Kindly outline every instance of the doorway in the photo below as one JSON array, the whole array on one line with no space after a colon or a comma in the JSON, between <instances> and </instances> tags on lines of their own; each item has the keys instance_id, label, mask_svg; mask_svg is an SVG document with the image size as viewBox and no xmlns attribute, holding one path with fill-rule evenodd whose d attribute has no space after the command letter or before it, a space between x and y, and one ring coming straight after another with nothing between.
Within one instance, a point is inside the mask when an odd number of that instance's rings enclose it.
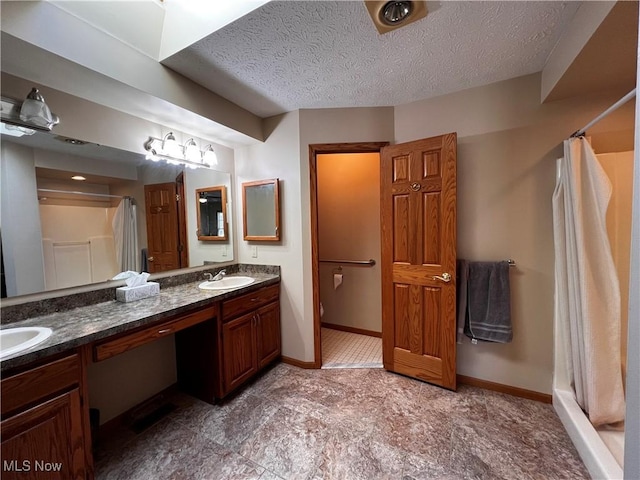
<instances>
[{"instance_id":1,"label":"doorway","mask_svg":"<svg viewBox=\"0 0 640 480\"><path fill-rule=\"evenodd\" d=\"M380 149L389 143L370 143L310 145L310 169L314 318L315 368L326 366L381 366L381 354L376 354L376 342L381 344L380 253L380 216L379 204L380 182Z\"/></svg>"},{"instance_id":2,"label":"doorway","mask_svg":"<svg viewBox=\"0 0 640 480\"><path fill-rule=\"evenodd\" d=\"M314 328L315 368L322 367L322 332L320 263L328 263L333 265L369 263L360 259L322 259L319 220L319 156L323 154L378 152L380 169L379 188L381 252L382 326L383 363L386 370L406 375L453 390L456 389L456 350L455 345L456 323L456 188L457 136L456 132L392 146L381 144L344 144L310 145L311 226L312 242L312 278L314 309ZM332 270L333 289L343 284L342 271ZM333 206L340 213L342 205ZM360 253L357 248L351 252Z\"/></svg>"}]
</instances>

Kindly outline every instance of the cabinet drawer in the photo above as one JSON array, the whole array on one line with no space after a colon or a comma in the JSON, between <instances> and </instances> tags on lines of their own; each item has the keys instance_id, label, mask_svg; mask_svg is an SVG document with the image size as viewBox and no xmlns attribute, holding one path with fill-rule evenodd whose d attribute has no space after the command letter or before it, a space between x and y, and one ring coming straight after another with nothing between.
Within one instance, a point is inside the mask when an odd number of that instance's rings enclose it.
<instances>
[{"instance_id":1,"label":"cabinet drawer","mask_svg":"<svg viewBox=\"0 0 640 480\"><path fill-rule=\"evenodd\" d=\"M9 377L2 380L1 385L2 403L1 410L3 417L6 413L14 411L30 403L36 402L53 394L62 391L80 383L81 374L79 354L69 356Z\"/></svg>"},{"instance_id":2,"label":"cabinet drawer","mask_svg":"<svg viewBox=\"0 0 640 480\"><path fill-rule=\"evenodd\" d=\"M222 319L225 321L238 316L246 312L254 310L261 306L271 302L277 300L279 296L279 284L277 284L272 286L266 287L244 295L228 300L222 302Z\"/></svg>"},{"instance_id":3,"label":"cabinet drawer","mask_svg":"<svg viewBox=\"0 0 640 480\"><path fill-rule=\"evenodd\" d=\"M170 335L197 324L214 318L217 313L217 307L211 307L181 317L126 334L115 339L109 340L96 344L93 349L93 355L94 361L102 361L168 335Z\"/></svg>"}]
</instances>

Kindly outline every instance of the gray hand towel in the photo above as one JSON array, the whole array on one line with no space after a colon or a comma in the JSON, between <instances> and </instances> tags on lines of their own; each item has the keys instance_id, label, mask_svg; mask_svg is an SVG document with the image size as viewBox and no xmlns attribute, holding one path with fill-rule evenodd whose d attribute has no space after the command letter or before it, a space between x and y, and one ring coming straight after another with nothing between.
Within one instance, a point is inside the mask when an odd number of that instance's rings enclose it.
<instances>
[{"instance_id":1,"label":"gray hand towel","mask_svg":"<svg viewBox=\"0 0 640 480\"><path fill-rule=\"evenodd\" d=\"M509 343L512 339L512 327L510 311L510 297L509 264L506 260L498 262L469 262L467 297L467 322L465 322L465 334L473 339L502 343Z\"/></svg>"},{"instance_id":2,"label":"gray hand towel","mask_svg":"<svg viewBox=\"0 0 640 480\"><path fill-rule=\"evenodd\" d=\"M467 300L468 296L467 289L468 281L469 261L462 259L457 259L457 282L456 286L457 294L457 343L461 344L464 337L465 324L467 320Z\"/></svg>"}]
</instances>

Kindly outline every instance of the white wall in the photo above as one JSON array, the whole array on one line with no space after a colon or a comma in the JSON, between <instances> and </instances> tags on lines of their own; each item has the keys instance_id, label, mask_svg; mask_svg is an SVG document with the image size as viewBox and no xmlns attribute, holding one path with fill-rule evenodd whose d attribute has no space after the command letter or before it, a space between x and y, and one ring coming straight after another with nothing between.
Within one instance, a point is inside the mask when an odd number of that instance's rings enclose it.
<instances>
[{"instance_id":1,"label":"white wall","mask_svg":"<svg viewBox=\"0 0 640 480\"><path fill-rule=\"evenodd\" d=\"M0 148L1 172L0 170L2 246L8 297L43 291L45 287L42 239L33 153L32 149L10 142L2 142Z\"/></svg>"},{"instance_id":2,"label":"white wall","mask_svg":"<svg viewBox=\"0 0 640 480\"><path fill-rule=\"evenodd\" d=\"M403 142L454 131L458 132L458 257L473 260L515 259L517 267L511 271L514 341L508 345L486 343L458 345L457 370L459 374L545 393L551 393L553 354L553 243L551 198L555 183L555 160L562 155L562 141L618 99L607 95L576 98L540 105L540 74L535 74L445 96L396 107L396 142ZM615 138L633 137L633 110L627 106L599 124L589 133L599 142L610 135Z\"/></svg>"}]
</instances>

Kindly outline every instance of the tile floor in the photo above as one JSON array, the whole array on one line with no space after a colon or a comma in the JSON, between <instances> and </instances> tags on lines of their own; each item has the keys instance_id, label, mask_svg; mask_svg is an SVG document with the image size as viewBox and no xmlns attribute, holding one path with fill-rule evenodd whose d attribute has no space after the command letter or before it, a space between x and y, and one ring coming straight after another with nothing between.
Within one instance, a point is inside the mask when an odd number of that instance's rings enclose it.
<instances>
[{"instance_id":1,"label":"tile floor","mask_svg":"<svg viewBox=\"0 0 640 480\"><path fill-rule=\"evenodd\" d=\"M321 333L323 364L321 368L382 368L382 342L381 338L351 333L328 328L322 328Z\"/></svg>"},{"instance_id":2,"label":"tile floor","mask_svg":"<svg viewBox=\"0 0 640 480\"><path fill-rule=\"evenodd\" d=\"M340 479L388 479L409 480L434 479L585 479L589 476L551 406L464 385L455 393L379 369L346 369L306 370L279 363L225 404L212 406L179 393L172 399L178 409L139 435L123 430L101 444L96 455L96 479L188 479L207 480L236 479Z\"/></svg>"}]
</instances>

